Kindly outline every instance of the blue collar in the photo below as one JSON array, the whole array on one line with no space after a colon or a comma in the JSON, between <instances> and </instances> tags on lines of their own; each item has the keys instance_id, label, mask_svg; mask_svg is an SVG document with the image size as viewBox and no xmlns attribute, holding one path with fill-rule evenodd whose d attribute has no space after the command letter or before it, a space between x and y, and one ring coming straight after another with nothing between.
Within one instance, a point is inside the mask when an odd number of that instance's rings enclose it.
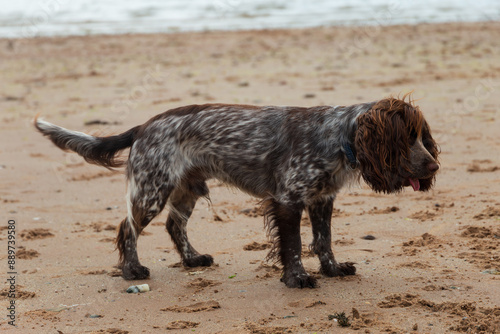
<instances>
[{"instance_id":1,"label":"blue collar","mask_svg":"<svg viewBox=\"0 0 500 334\"><path fill-rule=\"evenodd\" d=\"M355 150L353 149L349 143L344 143L343 146L344 152L349 162L349 166L351 169L355 169L359 166L359 162L356 158Z\"/></svg>"}]
</instances>

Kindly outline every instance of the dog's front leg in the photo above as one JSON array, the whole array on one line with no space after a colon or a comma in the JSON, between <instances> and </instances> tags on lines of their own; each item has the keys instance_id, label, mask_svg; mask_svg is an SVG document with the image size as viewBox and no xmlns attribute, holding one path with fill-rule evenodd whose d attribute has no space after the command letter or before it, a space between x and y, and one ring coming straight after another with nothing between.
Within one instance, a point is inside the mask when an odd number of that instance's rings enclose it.
<instances>
[{"instance_id":1,"label":"dog's front leg","mask_svg":"<svg viewBox=\"0 0 500 334\"><path fill-rule=\"evenodd\" d=\"M313 241L310 247L319 258L321 266L321 272L325 275L330 277L337 276L354 275L356 270L353 264L349 262L343 263L337 263L334 257L331 247L331 220L333 207L333 203L335 196L333 197L316 201L307 207L308 214L311 221L313 234Z\"/></svg>"},{"instance_id":2,"label":"dog's front leg","mask_svg":"<svg viewBox=\"0 0 500 334\"><path fill-rule=\"evenodd\" d=\"M314 288L317 284L315 279L307 274L302 264L301 257L301 247L300 225L302 210L302 206L296 205L286 205L273 200L267 210L268 218L272 225L269 227L273 230L274 242L274 253L278 253L283 267L283 276L281 280L285 283L287 287L294 288L303 288L307 287Z\"/></svg>"}]
</instances>

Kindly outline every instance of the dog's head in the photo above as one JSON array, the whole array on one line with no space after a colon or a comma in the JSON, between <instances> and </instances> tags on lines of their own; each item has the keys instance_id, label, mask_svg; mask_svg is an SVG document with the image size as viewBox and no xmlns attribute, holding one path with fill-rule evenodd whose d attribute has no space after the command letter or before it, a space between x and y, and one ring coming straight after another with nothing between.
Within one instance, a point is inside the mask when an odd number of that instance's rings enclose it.
<instances>
[{"instance_id":1,"label":"dog's head","mask_svg":"<svg viewBox=\"0 0 500 334\"><path fill-rule=\"evenodd\" d=\"M388 193L401 191L406 186L412 186L415 191L426 191L432 188L439 165L438 159L439 149L431 135L429 127L418 107L409 102L404 101L404 99L389 98L379 101L367 112L358 117L357 122L358 128L355 139L355 144L362 177L374 191Z\"/></svg>"}]
</instances>

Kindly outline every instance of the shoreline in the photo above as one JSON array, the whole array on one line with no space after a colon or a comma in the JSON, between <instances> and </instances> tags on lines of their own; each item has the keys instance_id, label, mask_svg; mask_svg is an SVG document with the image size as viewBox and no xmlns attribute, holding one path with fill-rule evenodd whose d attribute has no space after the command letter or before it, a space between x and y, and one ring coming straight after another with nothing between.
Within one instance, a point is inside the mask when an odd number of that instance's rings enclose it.
<instances>
[{"instance_id":1,"label":"shoreline","mask_svg":"<svg viewBox=\"0 0 500 334\"><path fill-rule=\"evenodd\" d=\"M499 23L500 20L483 20L481 21L455 21L433 22L404 23L384 24L377 23L371 24L365 24L327 25L303 27L280 27L260 28L238 29L217 29L195 30L182 30L142 32L99 33L64 35L40 35L27 37L17 36L14 37L0 36L0 40L10 40L14 41L18 40L70 38L80 38L132 36L173 35L207 34L234 33L249 33L290 31L315 30L333 30L337 29L346 30L369 30L374 27L383 29L386 28L388 29L402 27L440 26L466 26L487 25Z\"/></svg>"},{"instance_id":2,"label":"shoreline","mask_svg":"<svg viewBox=\"0 0 500 334\"><path fill-rule=\"evenodd\" d=\"M17 38L43 36L69 35L141 33L166 33L183 31L248 30L271 28L307 28L327 26L337 26L386 25L473 22L498 20L499 4L492 0L469 4L458 1L450 1L440 5L429 0L417 3L405 2L388 2L364 4L359 6L343 1L333 3L327 0L317 1L313 4L298 2L267 1L249 2L229 0L207 1L192 1L188 7L179 0L166 3L155 2L146 4L134 1L119 4L113 0L104 4L94 1L77 0L69 4L58 1L50 1L43 3L23 4L23 1L6 5L0 19L0 35Z\"/></svg>"}]
</instances>

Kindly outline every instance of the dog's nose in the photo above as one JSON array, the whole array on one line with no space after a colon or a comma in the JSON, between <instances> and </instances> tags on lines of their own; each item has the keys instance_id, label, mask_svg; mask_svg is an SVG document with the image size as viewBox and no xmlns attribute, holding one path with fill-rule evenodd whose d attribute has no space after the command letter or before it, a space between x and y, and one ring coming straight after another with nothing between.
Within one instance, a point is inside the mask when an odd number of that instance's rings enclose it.
<instances>
[{"instance_id":1,"label":"dog's nose","mask_svg":"<svg viewBox=\"0 0 500 334\"><path fill-rule=\"evenodd\" d=\"M439 169L439 165L437 163L433 162L432 162L428 164L427 167L428 168L430 172L435 172Z\"/></svg>"}]
</instances>

